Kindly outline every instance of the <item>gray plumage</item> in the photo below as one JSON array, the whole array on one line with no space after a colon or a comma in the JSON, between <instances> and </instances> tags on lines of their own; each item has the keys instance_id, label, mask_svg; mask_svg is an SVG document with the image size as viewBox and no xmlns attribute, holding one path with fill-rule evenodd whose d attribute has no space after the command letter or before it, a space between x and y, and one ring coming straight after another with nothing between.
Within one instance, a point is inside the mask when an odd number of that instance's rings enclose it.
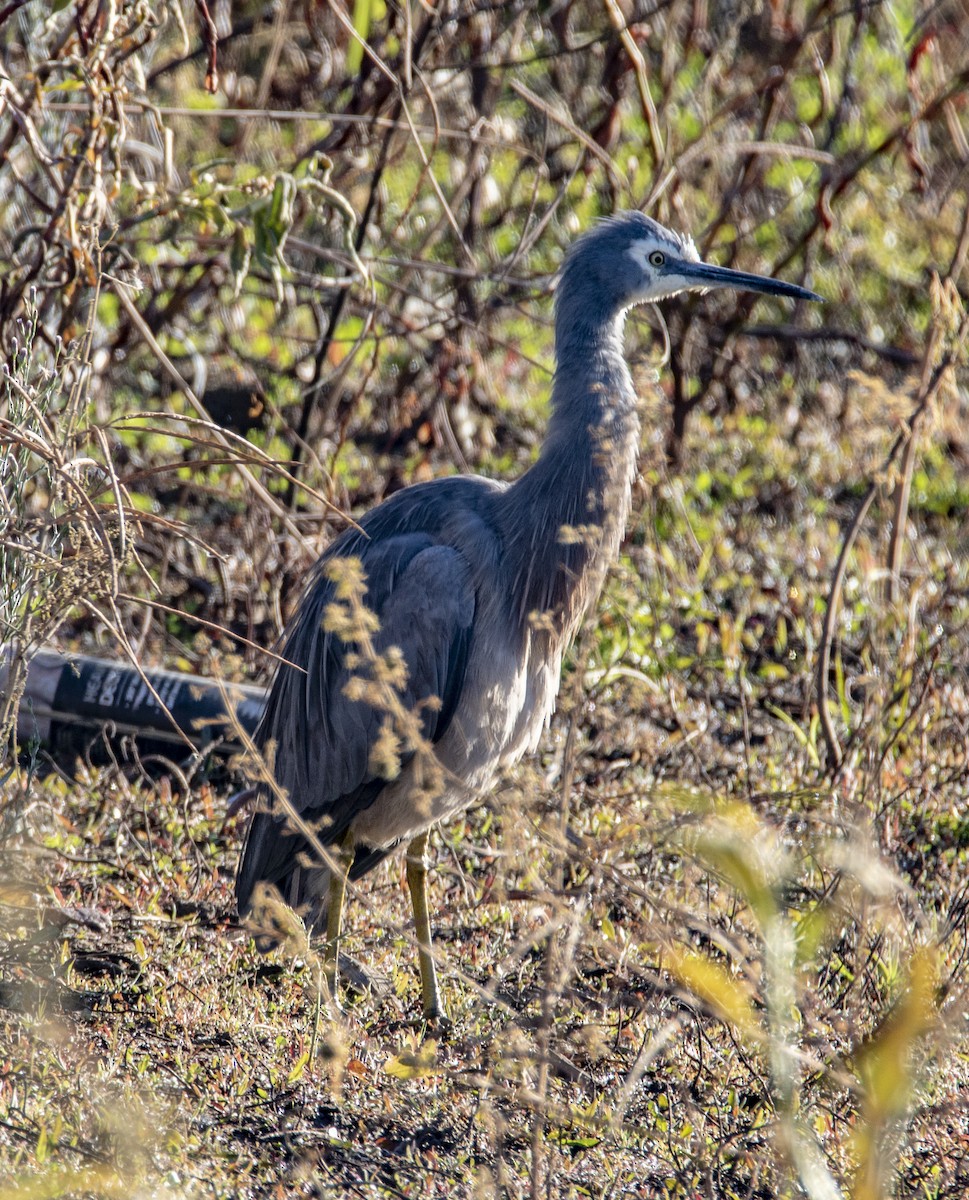
<instances>
[{"instance_id":1,"label":"gray plumage","mask_svg":"<svg viewBox=\"0 0 969 1200\"><path fill-rule=\"evenodd\" d=\"M500 770L534 749L555 705L563 653L600 591L606 571L616 556L628 513L640 437L635 391L623 355L623 322L628 307L692 288L736 287L804 299L818 299L801 288L700 263L692 243L638 213L626 213L603 221L573 244L564 262L555 296L555 371L547 436L536 463L511 486L476 477L449 478L407 488L385 501L332 543L319 562L281 648L282 656L302 669L279 667L256 742L270 753L277 785L326 846L348 848L343 860L350 878L357 878L399 845L421 838L430 826L461 811L487 790ZM429 795L421 785L422 755L405 754L396 780L383 779L371 756L385 714L344 691L359 665L347 665L347 645L323 623L335 592L325 564L346 558L359 558L367 583L366 603L380 621L374 648L400 647L408 671L402 701L421 712L422 731L442 769L443 785ZM277 802L265 795L252 819L237 881L238 908L245 913L257 882L268 881L317 928L324 924L335 894L332 868L318 861ZM442 1015L426 928L415 894L425 1008L430 1016ZM340 913L329 917L327 953L335 964ZM411 847L416 858L424 854L421 840ZM423 890L422 872L411 883Z\"/></svg>"}]
</instances>

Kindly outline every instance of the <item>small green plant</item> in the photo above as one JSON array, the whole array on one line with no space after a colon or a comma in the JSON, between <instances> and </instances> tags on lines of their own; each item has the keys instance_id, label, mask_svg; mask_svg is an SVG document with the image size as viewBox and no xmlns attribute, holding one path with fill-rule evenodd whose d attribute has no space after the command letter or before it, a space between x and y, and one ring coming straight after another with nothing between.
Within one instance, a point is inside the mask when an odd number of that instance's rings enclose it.
<instances>
[{"instance_id":1,"label":"small green plant","mask_svg":"<svg viewBox=\"0 0 969 1200\"><path fill-rule=\"evenodd\" d=\"M726 1022L745 1049L765 1062L779 1150L795 1183L810 1200L882 1200L889 1195L916 1094L919 1064L925 1062L939 1019L939 951L930 937L917 934L908 948L908 969L876 972L876 1005L884 1014L872 1032L845 1024L848 1044L824 1049L806 1014L817 1013L829 1003L817 988L823 958L841 927L867 911L881 950L873 968L896 946L892 908L908 891L902 879L862 839L822 840L810 847L808 856L795 854L771 826L740 802L715 802L697 823L689 822L679 836L684 848L727 886L749 911L760 954L752 961L749 951L741 958L673 945L666 956L666 968L684 987ZM849 1152L840 1172L832 1163L816 1133L817 1118L824 1104L816 1086L822 1077L832 1089L846 1088L856 1117ZM835 882L821 898L811 899L811 865Z\"/></svg>"}]
</instances>

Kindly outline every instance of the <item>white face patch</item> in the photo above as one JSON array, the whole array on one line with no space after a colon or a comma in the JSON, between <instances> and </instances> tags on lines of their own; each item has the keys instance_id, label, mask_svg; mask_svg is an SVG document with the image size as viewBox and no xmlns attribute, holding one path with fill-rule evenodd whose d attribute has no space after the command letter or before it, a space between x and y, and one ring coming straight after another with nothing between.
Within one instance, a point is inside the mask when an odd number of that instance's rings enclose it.
<instances>
[{"instance_id":1,"label":"white face patch","mask_svg":"<svg viewBox=\"0 0 969 1200\"><path fill-rule=\"evenodd\" d=\"M657 249L657 245L654 239L640 239L633 243L627 251L628 255L641 270L647 273L650 269L649 255Z\"/></svg>"},{"instance_id":2,"label":"white face patch","mask_svg":"<svg viewBox=\"0 0 969 1200\"><path fill-rule=\"evenodd\" d=\"M696 289L696 282L684 277L676 268L677 263L701 262L692 239L671 234L667 239L656 236L640 238L630 244L626 251L641 273L642 281L636 294L630 297L630 304L653 302L675 295L684 290ZM649 259L658 252L663 255L664 261L655 265Z\"/></svg>"},{"instance_id":3,"label":"white face patch","mask_svg":"<svg viewBox=\"0 0 969 1200\"><path fill-rule=\"evenodd\" d=\"M649 260L649 256L657 250L661 251L667 258L671 257L683 259L688 262L699 262L700 258L692 239L688 237L683 237L675 244L666 244L654 238L645 238L634 241L626 252L639 268L645 272L649 272L651 268L655 270Z\"/></svg>"}]
</instances>

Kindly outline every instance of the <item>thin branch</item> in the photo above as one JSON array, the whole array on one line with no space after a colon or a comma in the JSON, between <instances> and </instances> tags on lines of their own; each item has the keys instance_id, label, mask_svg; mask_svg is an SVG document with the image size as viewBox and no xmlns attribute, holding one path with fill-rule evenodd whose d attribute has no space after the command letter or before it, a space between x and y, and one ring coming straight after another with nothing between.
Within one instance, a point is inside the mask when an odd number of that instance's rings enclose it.
<instances>
[{"instance_id":1,"label":"thin branch","mask_svg":"<svg viewBox=\"0 0 969 1200\"><path fill-rule=\"evenodd\" d=\"M627 192L629 185L608 153L576 124L568 114L544 100L519 80L513 78L510 83L511 89L533 107L562 128L591 154L603 164L614 185Z\"/></svg>"},{"instance_id":2,"label":"thin branch","mask_svg":"<svg viewBox=\"0 0 969 1200\"><path fill-rule=\"evenodd\" d=\"M616 0L604 0L605 7L614 31L618 34L624 48L634 68L641 105L650 133L655 169L659 168L666 158L666 152L655 105L650 91L647 67L643 56Z\"/></svg>"},{"instance_id":3,"label":"thin branch","mask_svg":"<svg viewBox=\"0 0 969 1200\"><path fill-rule=\"evenodd\" d=\"M935 321L931 327L925 347L919 391L919 403L905 430L905 446L902 467L895 488L893 520L887 562L887 599L893 606L899 599L901 564L905 533L908 517L909 501L918 443L917 433L927 406L926 400L932 364L941 334L939 323Z\"/></svg>"},{"instance_id":4,"label":"thin branch","mask_svg":"<svg viewBox=\"0 0 969 1200\"><path fill-rule=\"evenodd\" d=\"M125 592L117 592L117 599L173 615L235 641L271 659L276 663L285 665L306 675L306 669L261 644L255 642L221 624L207 620L195 614L140 596Z\"/></svg>"},{"instance_id":5,"label":"thin branch","mask_svg":"<svg viewBox=\"0 0 969 1200\"><path fill-rule=\"evenodd\" d=\"M816 677L816 690L820 723L828 750L836 769L840 768L843 761L843 752L828 708L827 687L834 641L848 559L863 523L878 491L880 485L876 482L871 484L849 527L841 547L828 596L822 632Z\"/></svg>"},{"instance_id":6,"label":"thin branch","mask_svg":"<svg viewBox=\"0 0 969 1200\"><path fill-rule=\"evenodd\" d=\"M0 10L0 27L9 19L9 17L26 4L29 0L10 0L10 2Z\"/></svg>"},{"instance_id":7,"label":"thin branch","mask_svg":"<svg viewBox=\"0 0 969 1200\"><path fill-rule=\"evenodd\" d=\"M208 92L215 94L218 89L219 80L217 59L218 49L218 35L215 23L209 11L206 0L195 0L196 7L202 28L203 38L207 53L207 68L205 85Z\"/></svg>"},{"instance_id":8,"label":"thin branch","mask_svg":"<svg viewBox=\"0 0 969 1200\"><path fill-rule=\"evenodd\" d=\"M866 516L886 474L902 449L910 441L912 429L932 402L955 357L948 352L936 367L910 416L902 433L898 435L875 481L870 484L868 491L848 529L839 554L828 596L820 646L815 686L820 721L824 737L836 772L844 761L843 752L827 706L827 690L831 659L848 558Z\"/></svg>"},{"instance_id":9,"label":"thin branch","mask_svg":"<svg viewBox=\"0 0 969 1200\"><path fill-rule=\"evenodd\" d=\"M733 336L793 342L842 343L876 355L884 360L903 367L911 367L919 364L922 356L898 347L877 343L859 334L846 330L827 328L807 328L791 325L761 325L741 326Z\"/></svg>"},{"instance_id":10,"label":"thin branch","mask_svg":"<svg viewBox=\"0 0 969 1200\"><path fill-rule=\"evenodd\" d=\"M213 419L211 415L162 348L139 311L130 298L126 286L118 280L113 280L113 290L135 328L166 374L184 394L189 403L203 420L207 422L216 439L226 450L233 450L230 440ZM290 513L276 500L243 463L237 462L234 469L251 492L261 500L269 510L284 526L308 555L315 557L314 549L309 544Z\"/></svg>"}]
</instances>

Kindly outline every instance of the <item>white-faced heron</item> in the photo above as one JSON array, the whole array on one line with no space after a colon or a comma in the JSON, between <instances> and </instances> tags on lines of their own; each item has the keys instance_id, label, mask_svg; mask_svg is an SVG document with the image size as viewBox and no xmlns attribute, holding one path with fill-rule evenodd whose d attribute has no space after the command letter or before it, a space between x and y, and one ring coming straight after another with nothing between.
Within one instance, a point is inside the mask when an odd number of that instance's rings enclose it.
<instances>
[{"instance_id":1,"label":"white-faced heron","mask_svg":"<svg viewBox=\"0 0 969 1200\"><path fill-rule=\"evenodd\" d=\"M334 998L345 881L357 879L399 846L407 845L407 877L413 903L425 1015L435 1019L445 1016L433 959L426 893L425 853L429 828L465 809L491 785L499 771L534 749L555 705L563 653L601 588L606 570L616 558L630 503L640 437L636 396L622 350L626 310L685 291L727 287L804 300L820 299L801 287L700 262L694 244L636 211L607 218L575 242L565 258L555 295L555 371L547 436L536 463L511 486L480 477L452 477L408 487L383 502L334 541L318 563L280 650L286 661L277 671L256 740L271 762L277 789L265 788L251 822L236 884L240 913L246 913L258 882L276 884L283 898L326 934L324 961ZM387 735L387 715L352 678L361 670L359 647L331 618L339 584L336 560L358 560L366 581L365 604L380 622L371 644L380 655L397 646L407 669L398 689L401 703L420 717L419 730L434 759L438 783L428 788L427 753L405 740L390 770L376 744ZM327 851L323 861L306 834L310 828Z\"/></svg>"}]
</instances>

